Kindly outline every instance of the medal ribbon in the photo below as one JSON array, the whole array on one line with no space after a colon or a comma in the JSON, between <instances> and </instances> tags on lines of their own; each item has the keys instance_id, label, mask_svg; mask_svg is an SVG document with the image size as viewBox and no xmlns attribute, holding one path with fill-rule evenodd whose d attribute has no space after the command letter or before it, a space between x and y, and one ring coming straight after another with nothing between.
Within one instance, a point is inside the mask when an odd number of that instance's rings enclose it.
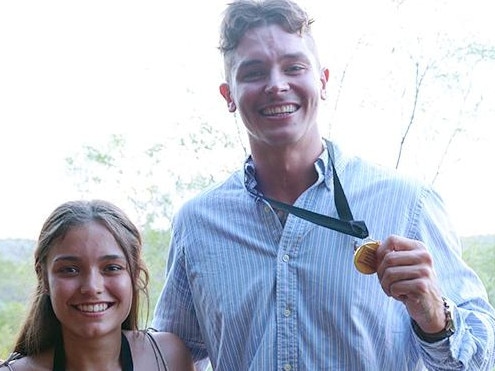
<instances>
[{"instance_id":1,"label":"medal ribbon","mask_svg":"<svg viewBox=\"0 0 495 371\"><path fill-rule=\"evenodd\" d=\"M351 211L346 197L334 166L333 157L333 149L331 143L327 141L327 145L333 172L334 198L335 205L339 219L321 214L272 199L259 194L258 196L270 203L272 206L318 225L328 228L332 230L363 239L369 236L367 227L364 221L355 221Z\"/></svg>"}]
</instances>

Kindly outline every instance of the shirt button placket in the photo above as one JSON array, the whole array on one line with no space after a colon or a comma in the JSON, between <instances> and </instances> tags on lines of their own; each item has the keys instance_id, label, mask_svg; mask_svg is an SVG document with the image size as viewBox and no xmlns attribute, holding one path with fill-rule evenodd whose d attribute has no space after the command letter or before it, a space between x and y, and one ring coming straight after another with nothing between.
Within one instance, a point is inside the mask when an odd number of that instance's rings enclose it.
<instances>
[{"instance_id":1,"label":"shirt button placket","mask_svg":"<svg viewBox=\"0 0 495 371\"><path fill-rule=\"evenodd\" d=\"M292 312L290 308L290 303L286 301L289 298L285 297L283 299L285 302L285 307L282 311L282 313L283 317L287 318L291 316ZM290 255L286 253L282 255L281 259L283 263L288 264L290 260ZM293 366L289 363L283 363L282 369L285 371L289 371L293 370ZM286 266L286 269L288 269L288 266ZM288 279L287 275L285 279ZM286 280L286 284L288 283Z\"/></svg>"}]
</instances>

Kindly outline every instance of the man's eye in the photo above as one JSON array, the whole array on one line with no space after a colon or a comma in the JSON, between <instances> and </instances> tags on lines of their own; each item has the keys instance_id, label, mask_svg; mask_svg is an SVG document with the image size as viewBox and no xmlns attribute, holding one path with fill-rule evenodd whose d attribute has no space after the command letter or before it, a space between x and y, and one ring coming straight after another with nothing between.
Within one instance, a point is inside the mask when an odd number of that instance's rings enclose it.
<instances>
[{"instance_id":1,"label":"man's eye","mask_svg":"<svg viewBox=\"0 0 495 371\"><path fill-rule=\"evenodd\" d=\"M252 70L254 71L249 71L243 74L243 80L246 81L251 81L256 80L264 76L264 72L260 70Z\"/></svg>"},{"instance_id":2,"label":"man's eye","mask_svg":"<svg viewBox=\"0 0 495 371\"><path fill-rule=\"evenodd\" d=\"M302 71L306 69L304 66L300 65L292 65L287 68L286 67L286 72L291 73L296 73Z\"/></svg>"}]
</instances>

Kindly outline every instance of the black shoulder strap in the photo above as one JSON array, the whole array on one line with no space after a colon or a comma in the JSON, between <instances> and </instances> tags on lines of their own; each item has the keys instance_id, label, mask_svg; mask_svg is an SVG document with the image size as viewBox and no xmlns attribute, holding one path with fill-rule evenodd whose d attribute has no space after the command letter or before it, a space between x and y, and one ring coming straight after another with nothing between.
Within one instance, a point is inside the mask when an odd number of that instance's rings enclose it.
<instances>
[{"instance_id":1,"label":"black shoulder strap","mask_svg":"<svg viewBox=\"0 0 495 371\"><path fill-rule=\"evenodd\" d=\"M54 348L53 365L52 371L65 371L65 352L63 346L63 341L61 337L58 337L55 342Z\"/></svg>"},{"instance_id":2,"label":"black shoulder strap","mask_svg":"<svg viewBox=\"0 0 495 371\"><path fill-rule=\"evenodd\" d=\"M156 330L149 328L145 332L150 341L154 354L157 365L157 370L160 370L162 365L164 369L166 371L167 371L168 367L165 358L158 345L152 333Z\"/></svg>"},{"instance_id":3,"label":"black shoulder strap","mask_svg":"<svg viewBox=\"0 0 495 371\"><path fill-rule=\"evenodd\" d=\"M120 360L122 367L123 371L133 371L133 362L132 355L128 341L123 332L121 335L121 343Z\"/></svg>"},{"instance_id":4,"label":"black shoulder strap","mask_svg":"<svg viewBox=\"0 0 495 371\"><path fill-rule=\"evenodd\" d=\"M22 358L25 356L20 353L16 352L12 352L5 361L0 361L0 367L4 367L3 366L7 367L9 371L14 371L14 370L11 365L12 364L17 360Z\"/></svg>"}]
</instances>

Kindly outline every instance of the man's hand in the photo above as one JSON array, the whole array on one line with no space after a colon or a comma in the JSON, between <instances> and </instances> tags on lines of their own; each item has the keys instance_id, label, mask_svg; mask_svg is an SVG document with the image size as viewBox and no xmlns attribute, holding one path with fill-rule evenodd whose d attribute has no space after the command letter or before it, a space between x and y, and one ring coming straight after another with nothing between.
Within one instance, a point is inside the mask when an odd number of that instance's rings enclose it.
<instances>
[{"instance_id":1,"label":"man's hand","mask_svg":"<svg viewBox=\"0 0 495 371\"><path fill-rule=\"evenodd\" d=\"M410 316L425 333L436 333L445 328L446 321L443 302L440 290L433 267L432 257L422 242L397 236L390 236L380 244L376 252L377 264L377 275L383 290L389 296L404 303Z\"/></svg>"}]
</instances>

